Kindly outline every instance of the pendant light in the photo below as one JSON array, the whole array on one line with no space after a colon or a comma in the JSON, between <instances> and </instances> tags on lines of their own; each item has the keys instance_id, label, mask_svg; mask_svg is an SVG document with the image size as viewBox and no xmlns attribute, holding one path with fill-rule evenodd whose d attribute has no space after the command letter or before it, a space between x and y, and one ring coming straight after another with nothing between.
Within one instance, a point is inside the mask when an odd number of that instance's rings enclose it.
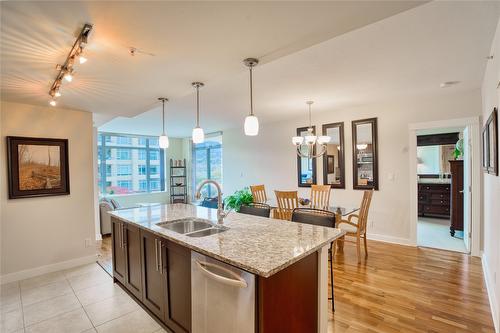
<instances>
[{"instance_id":1,"label":"pendant light","mask_svg":"<svg viewBox=\"0 0 500 333\"><path fill-rule=\"evenodd\" d=\"M196 127L193 129L192 134L192 140L194 144L204 143L204 133L203 129L199 126L199 88L204 86L204 84L200 82L194 82L193 81L192 86L196 88L196 102L197 106L196 123Z\"/></svg>"},{"instance_id":2,"label":"pendant light","mask_svg":"<svg viewBox=\"0 0 500 333\"><path fill-rule=\"evenodd\" d=\"M253 110L253 75L252 77L253 71L253 67L258 64L258 59L254 58L248 58L243 61L246 66L249 67L250 87L250 113L245 119L244 125L244 129L245 135L250 136L254 136L258 135L259 129L259 125L258 118L254 115Z\"/></svg>"},{"instance_id":3,"label":"pendant light","mask_svg":"<svg viewBox=\"0 0 500 333\"><path fill-rule=\"evenodd\" d=\"M161 149L165 149L169 147L169 141L168 137L165 133L165 104L166 100L168 103L168 99L164 97L157 98L162 102L162 133L160 137L159 138L159 145Z\"/></svg>"}]
</instances>

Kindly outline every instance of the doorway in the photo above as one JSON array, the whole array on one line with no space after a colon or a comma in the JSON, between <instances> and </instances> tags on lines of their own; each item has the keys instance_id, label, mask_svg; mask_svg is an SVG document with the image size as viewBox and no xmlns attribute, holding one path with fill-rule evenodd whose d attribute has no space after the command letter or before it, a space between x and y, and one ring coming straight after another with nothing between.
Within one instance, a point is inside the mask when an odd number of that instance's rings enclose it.
<instances>
[{"instance_id":1,"label":"doorway","mask_svg":"<svg viewBox=\"0 0 500 333\"><path fill-rule=\"evenodd\" d=\"M479 208L480 191L479 148L479 118L464 118L452 120L413 124L409 125L410 179L410 196L411 241L417 246L429 247L479 255Z\"/></svg>"}]
</instances>

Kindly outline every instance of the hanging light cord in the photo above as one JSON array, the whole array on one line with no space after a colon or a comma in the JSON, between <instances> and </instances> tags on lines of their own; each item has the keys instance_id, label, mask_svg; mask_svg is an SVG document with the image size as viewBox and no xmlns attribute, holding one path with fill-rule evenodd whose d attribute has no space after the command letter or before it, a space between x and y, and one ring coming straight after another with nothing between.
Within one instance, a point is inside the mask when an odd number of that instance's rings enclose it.
<instances>
[{"instance_id":1,"label":"hanging light cord","mask_svg":"<svg viewBox=\"0 0 500 333\"><path fill-rule=\"evenodd\" d=\"M311 103L308 104L309 108L309 128L312 128L312 124L311 109Z\"/></svg>"},{"instance_id":2,"label":"hanging light cord","mask_svg":"<svg viewBox=\"0 0 500 333\"><path fill-rule=\"evenodd\" d=\"M164 107L165 103L165 100L162 100L162 129L163 127L162 133L164 136L165 132L165 111Z\"/></svg>"},{"instance_id":3,"label":"hanging light cord","mask_svg":"<svg viewBox=\"0 0 500 333\"><path fill-rule=\"evenodd\" d=\"M250 115L252 116L254 115L253 110L253 74L252 76L253 70L253 65L249 67L250 75Z\"/></svg>"},{"instance_id":4,"label":"hanging light cord","mask_svg":"<svg viewBox=\"0 0 500 333\"><path fill-rule=\"evenodd\" d=\"M196 88L197 94L197 112L196 127L199 127L199 87L197 84Z\"/></svg>"}]
</instances>

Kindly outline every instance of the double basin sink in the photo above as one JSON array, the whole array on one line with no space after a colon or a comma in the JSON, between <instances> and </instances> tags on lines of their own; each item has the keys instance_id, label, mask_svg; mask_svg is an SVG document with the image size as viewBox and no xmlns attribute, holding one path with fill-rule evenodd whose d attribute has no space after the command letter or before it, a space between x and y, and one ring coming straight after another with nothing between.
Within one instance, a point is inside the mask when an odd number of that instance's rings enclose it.
<instances>
[{"instance_id":1,"label":"double basin sink","mask_svg":"<svg viewBox=\"0 0 500 333\"><path fill-rule=\"evenodd\" d=\"M184 219L174 220L175 221L157 223L156 225L163 228L191 237L203 237L219 233L228 230L228 227L217 225L208 220L197 218L182 218Z\"/></svg>"}]
</instances>

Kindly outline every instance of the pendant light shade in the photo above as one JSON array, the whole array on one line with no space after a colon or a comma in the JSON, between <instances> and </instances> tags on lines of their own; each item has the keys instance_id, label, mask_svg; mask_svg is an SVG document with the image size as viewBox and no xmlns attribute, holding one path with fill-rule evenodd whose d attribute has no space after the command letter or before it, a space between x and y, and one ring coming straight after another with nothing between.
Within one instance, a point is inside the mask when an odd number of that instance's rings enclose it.
<instances>
[{"instance_id":1,"label":"pendant light shade","mask_svg":"<svg viewBox=\"0 0 500 333\"><path fill-rule=\"evenodd\" d=\"M195 127L192 132L192 139L193 143L197 144L205 142L204 141L204 133L203 129L199 127Z\"/></svg>"},{"instance_id":2,"label":"pendant light shade","mask_svg":"<svg viewBox=\"0 0 500 333\"><path fill-rule=\"evenodd\" d=\"M245 119L244 125L244 129L245 135L250 136L257 136L259 131L259 125L258 118L254 115L253 108L253 67L258 64L258 59L254 58L248 58L243 61L245 65L249 68L250 84L250 113Z\"/></svg>"},{"instance_id":3,"label":"pendant light shade","mask_svg":"<svg viewBox=\"0 0 500 333\"><path fill-rule=\"evenodd\" d=\"M248 115L245 119L244 125L244 129L245 135L250 136L257 136L259 131L259 124L258 119L256 116L252 115Z\"/></svg>"},{"instance_id":4,"label":"pendant light shade","mask_svg":"<svg viewBox=\"0 0 500 333\"><path fill-rule=\"evenodd\" d=\"M204 86L204 84L200 82L194 82L193 81L192 86L196 88L196 105L197 109L196 118L196 127L193 129L192 134L192 140L194 144L204 143L204 133L203 129L199 126L199 113L200 115L199 106L199 88Z\"/></svg>"},{"instance_id":5,"label":"pendant light shade","mask_svg":"<svg viewBox=\"0 0 500 333\"><path fill-rule=\"evenodd\" d=\"M161 135L159 138L159 147L163 149L165 149L169 147L169 140L167 136L165 135Z\"/></svg>"},{"instance_id":6,"label":"pendant light shade","mask_svg":"<svg viewBox=\"0 0 500 333\"><path fill-rule=\"evenodd\" d=\"M168 99L163 97L159 98L158 98L161 102L162 100L162 133L160 137L159 138L159 146L161 149L165 149L169 147L169 141L168 137L165 133L165 101L168 101Z\"/></svg>"}]
</instances>

